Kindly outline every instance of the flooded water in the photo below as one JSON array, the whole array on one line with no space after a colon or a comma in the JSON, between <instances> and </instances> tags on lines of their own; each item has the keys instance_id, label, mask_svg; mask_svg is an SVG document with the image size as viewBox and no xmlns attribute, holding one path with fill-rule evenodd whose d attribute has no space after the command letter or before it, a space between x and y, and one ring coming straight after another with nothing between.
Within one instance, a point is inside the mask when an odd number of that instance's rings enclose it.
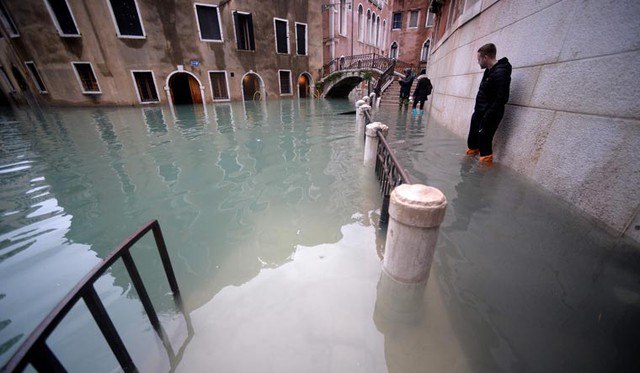
<instances>
[{"instance_id":1,"label":"flooded water","mask_svg":"<svg viewBox=\"0 0 640 373\"><path fill-rule=\"evenodd\" d=\"M481 169L464 155L464 142L439 125L393 109L380 110L373 117L390 125L389 141L416 180L442 189L449 203L428 285L399 285L380 273L380 260L384 250L384 231L378 230L379 198L373 173L362 166L362 138L355 136L354 115L337 115L354 107L347 101L279 101L255 105L239 103L209 105L207 115L197 108L178 107L174 116L167 108L50 109L42 112L3 113L0 122L0 365L4 364L24 339L74 284L127 236L150 219L159 219L194 330L177 370L241 372L265 371L390 372L453 371L457 372L634 370L640 362L640 263L638 247L609 235L581 214L503 166ZM139 368L144 371L168 371L168 361L121 264L117 264L95 286ZM71 371L111 371L117 365L82 304L78 305L50 338L48 343ZM175 347L185 343L185 321L173 306L159 258L147 238L133 249L133 255Z\"/></svg>"}]
</instances>

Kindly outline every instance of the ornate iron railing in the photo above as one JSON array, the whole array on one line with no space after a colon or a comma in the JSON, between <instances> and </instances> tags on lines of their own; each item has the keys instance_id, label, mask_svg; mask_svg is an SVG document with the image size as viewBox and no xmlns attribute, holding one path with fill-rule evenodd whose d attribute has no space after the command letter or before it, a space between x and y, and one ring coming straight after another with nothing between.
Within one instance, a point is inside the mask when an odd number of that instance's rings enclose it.
<instances>
[{"instance_id":1,"label":"ornate iron railing","mask_svg":"<svg viewBox=\"0 0 640 373\"><path fill-rule=\"evenodd\" d=\"M149 320L162 342L168 355L172 371L174 370L186 346L194 335L189 315L185 311L175 275L171 265L166 246L158 221L152 220L146 224L128 238L85 276L65 297L36 328L3 368L2 372L22 371L30 363L38 372L66 372L66 369L47 345L46 340L78 301L83 300L102 333L124 372L134 372L138 370L97 293L93 285L117 259L122 259ZM131 247L150 231L152 231L165 273L176 304L184 316L187 326L188 336L176 354L160 321L130 253Z\"/></svg>"},{"instance_id":2,"label":"ornate iron railing","mask_svg":"<svg viewBox=\"0 0 640 373\"><path fill-rule=\"evenodd\" d=\"M375 172L380 184L381 192L383 199L381 210L380 222L385 225L388 221L389 215L388 211L391 191L397 186L405 183L410 184L413 182L410 176L400 164L393 151L390 147L381 131L378 131L378 143L376 159Z\"/></svg>"},{"instance_id":3,"label":"ornate iron railing","mask_svg":"<svg viewBox=\"0 0 640 373\"><path fill-rule=\"evenodd\" d=\"M377 98L381 96L383 86L388 83L394 79L394 72L395 66L397 62L396 60L392 60L392 62L390 66L385 70L378 80L376 86L374 90L376 97Z\"/></svg>"},{"instance_id":4,"label":"ornate iron railing","mask_svg":"<svg viewBox=\"0 0 640 373\"><path fill-rule=\"evenodd\" d=\"M413 68L412 64L407 63L402 61L398 61L375 53L369 53L365 54L341 57L334 59L322 67L321 74L323 77L337 71L359 69L377 69L383 71L387 70L393 63L395 66L394 71L402 73L406 67Z\"/></svg>"}]
</instances>

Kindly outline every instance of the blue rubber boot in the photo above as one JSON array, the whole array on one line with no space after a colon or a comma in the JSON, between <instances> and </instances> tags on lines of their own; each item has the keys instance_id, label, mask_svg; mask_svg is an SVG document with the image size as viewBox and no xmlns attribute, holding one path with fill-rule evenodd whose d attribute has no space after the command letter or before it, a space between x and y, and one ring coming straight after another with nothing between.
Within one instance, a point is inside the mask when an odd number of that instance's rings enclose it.
<instances>
[{"instance_id":1,"label":"blue rubber boot","mask_svg":"<svg viewBox=\"0 0 640 373\"><path fill-rule=\"evenodd\" d=\"M412 111L413 116L414 115L417 115L417 110L414 108Z\"/></svg>"}]
</instances>

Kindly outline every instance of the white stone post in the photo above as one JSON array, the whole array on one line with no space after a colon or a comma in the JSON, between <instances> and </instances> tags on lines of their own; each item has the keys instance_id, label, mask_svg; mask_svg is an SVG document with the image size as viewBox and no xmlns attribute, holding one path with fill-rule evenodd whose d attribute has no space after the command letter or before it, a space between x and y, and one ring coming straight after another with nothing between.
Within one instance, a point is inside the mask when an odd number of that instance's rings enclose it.
<instances>
[{"instance_id":1,"label":"white stone post","mask_svg":"<svg viewBox=\"0 0 640 373\"><path fill-rule=\"evenodd\" d=\"M355 102L355 106L357 110L360 106L365 104L366 103L362 100L358 100Z\"/></svg>"},{"instance_id":2,"label":"white stone post","mask_svg":"<svg viewBox=\"0 0 640 373\"><path fill-rule=\"evenodd\" d=\"M356 132L361 139L364 134L364 129L367 123L367 120L364 113L368 111L371 116L371 106L365 104L361 104L356 110ZM365 101L359 100L357 102L363 102Z\"/></svg>"},{"instance_id":3,"label":"white stone post","mask_svg":"<svg viewBox=\"0 0 640 373\"><path fill-rule=\"evenodd\" d=\"M374 122L367 125L366 128L365 135L364 164L371 167L375 167L376 156L379 140L377 134L378 130L382 131L382 135L386 137L389 127L379 122Z\"/></svg>"},{"instance_id":4,"label":"white stone post","mask_svg":"<svg viewBox=\"0 0 640 373\"><path fill-rule=\"evenodd\" d=\"M367 104L371 103L370 102L370 100L369 96L363 96L362 100Z\"/></svg>"},{"instance_id":5,"label":"white stone post","mask_svg":"<svg viewBox=\"0 0 640 373\"><path fill-rule=\"evenodd\" d=\"M381 97L378 97L376 100L375 104L375 108L378 109L379 109L381 100Z\"/></svg>"},{"instance_id":6,"label":"white stone post","mask_svg":"<svg viewBox=\"0 0 640 373\"><path fill-rule=\"evenodd\" d=\"M447 202L443 193L438 189L419 184L405 184L395 187L391 194L389 211L390 217L387 234L383 264L383 270L397 281L405 283L419 283L428 279L438 236L439 227L444 219Z\"/></svg>"},{"instance_id":7,"label":"white stone post","mask_svg":"<svg viewBox=\"0 0 640 373\"><path fill-rule=\"evenodd\" d=\"M375 108L376 99L376 95L375 92L371 92L370 96L369 94L370 101L370 105Z\"/></svg>"}]
</instances>

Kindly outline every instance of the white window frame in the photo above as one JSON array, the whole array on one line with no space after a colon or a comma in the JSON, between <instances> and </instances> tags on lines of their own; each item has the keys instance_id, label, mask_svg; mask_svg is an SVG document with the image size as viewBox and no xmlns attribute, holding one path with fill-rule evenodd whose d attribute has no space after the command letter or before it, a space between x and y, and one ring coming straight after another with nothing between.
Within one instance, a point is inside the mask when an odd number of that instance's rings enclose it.
<instances>
[{"instance_id":1,"label":"white window frame","mask_svg":"<svg viewBox=\"0 0 640 373\"><path fill-rule=\"evenodd\" d=\"M397 53L396 57L393 57L397 60L399 58L400 54L399 48L399 44L398 42L394 40L389 45L389 55L388 53L389 58L393 58L391 56L392 46L394 43L398 46L397 47L396 49Z\"/></svg>"},{"instance_id":2,"label":"white window frame","mask_svg":"<svg viewBox=\"0 0 640 373\"><path fill-rule=\"evenodd\" d=\"M146 39L146 32L144 26L143 20L141 16L139 5L137 0L133 0L136 7L138 18L140 22L142 32L143 36L122 35L116 20L114 11L113 11L110 0L105 0L109 9L116 31L118 38L125 39Z\"/></svg>"},{"instance_id":3,"label":"white window frame","mask_svg":"<svg viewBox=\"0 0 640 373\"><path fill-rule=\"evenodd\" d=\"M386 26L387 24L386 19L383 19L382 30L382 35L383 33L382 40L383 38L382 43L380 48L382 49L387 45L386 42L386 35L387 37L386 30Z\"/></svg>"},{"instance_id":4,"label":"white window frame","mask_svg":"<svg viewBox=\"0 0 640 373\"><path fill-rule=\"evenodd\" d=\"M24 61L26 69L34 84L37 88L40 94L48 94L46 87L41 87L39 85L36 78L35 77L32 72L29 68L28 64L32 64L37 72L41 79L43 84L44 84L44 79L43 81L42 75L38 69L34 61L32 60L28 60L30 61ZM44 88L44 90L40 89Z\"/></svg>"},{"instance_id":5,"label":"white window frame","mask_svg":"<svg viewBox=\"0 0 640 373\"><path fill-rule=\"evenodd\" d=\"M98 94L102 94L102 93L97 75L96 75L91 62L89 61L71 61L70 63L72 64L72 68L77 79L79 85L83 94L91 95ZM96 80L96 83L98 87L98 91L85 91L82 81L76 68L75 64L89 64L89 65L94 76Z\"/></svg>"},{"instance_id":6,"label":"white window frame","mask_svg":"<svg viewBox=\"0 0 640 373\"><path fill-rule=\"evenodd\" d=\"M201 41L205 42L222 43L224 42L224 38L219 7L218 5L209 4L201 3L194 3L193 6L197 24L198 28L199 37ZM208 7L212 7L216 9L217 16L218 20L218 26L220 34L220 40L214 39L203 39L198 17L197 6Z\"/></svg>"},{"instance_id":7,"label":"white window frame","mask_svg":"<svg viewBox=\"0 0 640 373\"><path fill-rule=\"evenodd\" d=\"M276 54L285 55L289 55L290 53L290 42L289 21L285 19L274 17L273 20L274 30L274 34L275 46ZM285 53L278 52L278 42L276 25L276 21L284 21L286 24L286 40L287 52Z\"/></svg>"},{"instance_id":8,"label":"white window frame","mask_svg":"<svg viewBox=\"0 0 640 373\"><path fill-rule=\"evenodd\" d=\"M7 88L9 93L13 93L16 92L16 89L14 85L11 81L3 65L2 68L0 75L1 74L2 75L2 79Z\"/></svg>"},{"instance_id":9,"label":"white window frame","mask_svg":"<svg viewBox=\"0 0 640 373\"><path fill-rule=\"evenodd\" d=\"M279 95L281 96L293 96L292 77L292 71L290 70L279 69L278 71L278 75ZM289 73L290 88L291 92L289 93L282 93L282 89L280 77L280 73L284 71Z\"/></svg>"},{"instance_id":10,"label":"white window frame","mask_svg":"<svg viewBox=\"0 0 640 373\"><path fill-rule=\"evenodd\" d=\"M208 70L207 73L209 79L212 98L213 103L214 102L227 102L231 101L231 94L229 86L229 79L228 74L226 70ZM228 98L226 99L217 99L214 97L214 93L212 84L211 75L212 72L215 73L223 72L225 75L225 79L227 91Z\"/></svg>"},{"instance_id":11,"label":"white window frame","mask_svg":"<svg viewBox=\"0 0 640 373\"><path fill-rule=\"evenodd\" d=\"M69 0L65 0L68 9L75 27L78 32L77 34L67 34L63 33L62 29L54 12L47 0L43 0L52 20L57 31L60 37L71 38L78 38L82 36L76 20L72 10L68 1Z\"/></svg>"},{"instance_id":12,"label":"white window frame","mask_svg":"<svg viewBox=\"0 0 640 373\"><path fill-rule=\"evenodd\" d=\"M402 15L401 17L402 12L392 12L391 25L391 31L396 30L401 30L402 28ZM400 13L400 26L399 28L395 28L394 25L394 14L397 14L395 13Z\"/></svg>"},{"instance_id":13,"label":"white window frame","mask_svg":"<svg viewBox=\"0 0 640 373\"><path fill-rule=\"evenodd\" d=\"M248 49L239 49L238 46L238 39L236 29L236 25L235 21L236 17L233 16L233 12L234 13L245 15L252 15L252 13L250 12L240 11L236 10L232 10L231 12L232 16L233 26L235 41L235 45L236 51L245 52L255 52L256 48L252 49L254 50ZM254 47L255 45L255 28L254 30ZM252 22L252 29L253 27L253 20ZM277 44L276 47L277 49Z\"/></svg>"},{"instance_id":14,"label":"white window frame","mask_svg":"<svg viewBox=\"0 0 640 373\"><path fill-rule=\"evenodd\" d=\"M301 56L308 56L308 23L294 22L295 33L295 37L296 43L295 42L296 50L296 55ZM298 54L298 32L297 25L304 25L305 27L305 54Z\"/></svg>"},{"instance_id":15,"label":"white window frame","mask_svg":"<svg viewBox=\"0 0 640 373\"><path fill-rule=\"evenodd\" d=\"M130 70L136 94L141 105L149 104L153 104L160 103L160 95L156 82L155 75L153 71L154 70ZM143 102L139 92L138 85L135 76L136 71L141 73L146 72L151 72L153 82L157 97L157 101L147 101Z\"/></svg>"},{"instance_id":16,"label":"white window frame","mask_svg":"<svg viewBox=\"0 0 640 373\"><path fill-rule=\"evenodd\" d=\"M432 13L428 8L427 10L425 22L425 28L435 27L435 13ZM433 22L430 26L429 21L429 16L430 14L433 15Z\"/></svg>"},{"instance_id":17,"label":"white window frame","mask_svg":"<svg viewBox=\"0 0 640 373\"><path fill-rule=\"evenodd\" d=\"M366 18L365 20L366 15L364 12L364 8L361 3L359 3L358 8L358 30L357 39L359 42L363 42L365 30L365 28Z\"/></svg>"},{"instance_id":18,"label":"white window frame","mask_svg":"<svg viewBox=\"0 0 640 373\"><path fill-rule=\"evenodd\" d=\"M420 10L418 9L408 10L407 29L417 29L419 28L419 24ZM416 26L415 27L411 27L410 25L411 21L411 16L413 12L417 12Z\"/></svg>"},{"instance_id":19,"label":"white window frame","mask_svg":"<svg viewBox=\"0 0 640 373\"><path fill-rule=\"evenodd\" d=\"M15 38L20 37L20 31L13 19L12 16L7 8L5 4L1 4L4 9L5 9L7 18L3 17L1 22L6 31L10 38ZM6 27L8 26L12 26L16 31L15 35L12 31L10 27ZM10 23L10 25L6 25L5 21L9 23Z\"/></svg>"}]
</instances>

